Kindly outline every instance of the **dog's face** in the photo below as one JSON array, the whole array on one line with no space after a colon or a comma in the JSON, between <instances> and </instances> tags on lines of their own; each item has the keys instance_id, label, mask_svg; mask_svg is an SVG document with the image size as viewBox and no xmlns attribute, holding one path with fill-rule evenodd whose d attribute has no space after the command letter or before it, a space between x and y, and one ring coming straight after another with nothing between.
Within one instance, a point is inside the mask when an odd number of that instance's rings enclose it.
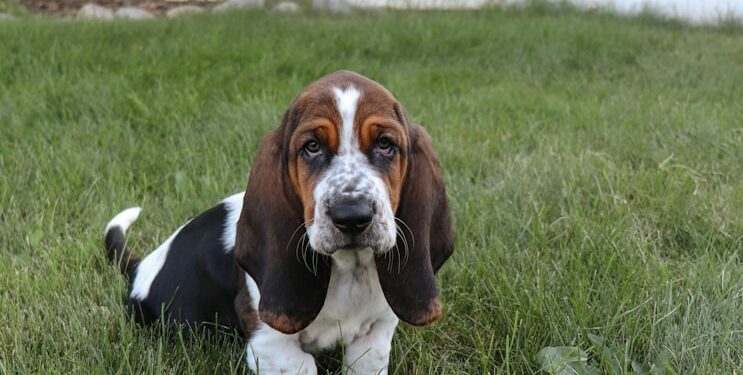
<instances>
[{"instance_id":1,"label":"dog's face","mask_svg":"<svg viewBox=\"0 0 743 375\"><path fill-rule=\"evenodd\" d=\"M354 77L343 81L330 79L318 81L297 98L291 110L296 114L295 121L296 126L289 140L289 173L294 187L303 204L303 213L310 247L319 253L330 255L340 249L357 249L372 248L376 254L383 254L395 246L397 234L395 215L399 202L403 180L407 166L408 133L405 127L404 114L400 105L388 91L372 81Z\"/></svg>"},{"instance_id":2,"label":"dog's face","mask_svg":"<svg viewBox=\"0 0 743 375\"><path fill-rule=\"evenodd\" d=\"M251 171L240 219L236 229L235 261L254 280L260 292L259 313L261 321L284 333L295 333L310 324L322 308L330 280L332 255L341 249L354 250L371 248L381 288L390 307L399 318L413 325L428 325L442 314L434 274L454 250L452 230L445 190L431 140L424 128L409 122L403 108L388 91L372 80L351 72L334 72L320 79L303 90L285 113L281 125L264 137ZM309 247L314 251L311 264L300 257L299 250L305 251Z\"/></svg>"}]
</instances>

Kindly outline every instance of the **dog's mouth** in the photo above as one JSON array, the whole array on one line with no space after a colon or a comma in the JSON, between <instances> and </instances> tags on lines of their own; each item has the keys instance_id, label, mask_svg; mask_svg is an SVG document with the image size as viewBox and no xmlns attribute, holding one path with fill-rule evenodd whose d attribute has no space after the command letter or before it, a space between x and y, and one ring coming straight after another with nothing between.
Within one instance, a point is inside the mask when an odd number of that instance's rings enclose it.
<instances>
[{"instance_id":1,"label":"dog's mouth","mask_svg":"<svg viewBox=\"0 0 743 375\"><path fill-rule=\"evenodd\" d=\"M361 233L361 234L350 236L345 235L338 239L337 244L327 253L332 254L340 250L357 251L362 251L370 248L375 254L383 254L391 250L395 246L394 241L390 244L387 242L392 242L371 233Z\"/></svg>"},{"instance_id":2,"label":"dog's mouth","mask_svg":"<svg viewBox=\"0 0 743 375\"><path fill-rule=\"evenodd\" d=\"M332 251L335 252L340 250L359 251L369 249L374 249L373 245L368 244L363 241L355 239L353 239L344 243Z\"/></svg>"},{"instance_id":3,"label":"dog's mouth","mask_svg":"<svg viewBox=\"0 0 743 375\"><path fill-rule=\"evenodd\" d=\"M357 236L345 236L338 238L329 246L325 247L325 246L317 248L312 247L313 250L321 254L330 255L342 250L351 251L361 251L371 249L376 254L383 254L389 251L394 246L386 246L383 241L371 241L368 237L361 235Z\"/></svg>"}]
</instances>

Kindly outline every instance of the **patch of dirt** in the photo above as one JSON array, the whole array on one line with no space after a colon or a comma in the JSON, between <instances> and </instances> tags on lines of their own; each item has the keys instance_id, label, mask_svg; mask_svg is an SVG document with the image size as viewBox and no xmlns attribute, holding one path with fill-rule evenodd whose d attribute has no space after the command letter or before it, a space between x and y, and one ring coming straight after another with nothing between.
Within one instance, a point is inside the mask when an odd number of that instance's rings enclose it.
<instances>
[{"instance_id":1,"label":"patch of dirt","mask_svg":"<svg viewBox=\"0 0 743 375\"><path fill-rule=\"evenodd\" d=\"M21 0L22 4L32 11L35 12L65 16L74 16L79 9L89 1L113 10L126 6L140 7L156 14L163 14L168 10L175 7L185 5L195 5L208 9L224 2L224 0Z\"/></svg>"}]
</instances>

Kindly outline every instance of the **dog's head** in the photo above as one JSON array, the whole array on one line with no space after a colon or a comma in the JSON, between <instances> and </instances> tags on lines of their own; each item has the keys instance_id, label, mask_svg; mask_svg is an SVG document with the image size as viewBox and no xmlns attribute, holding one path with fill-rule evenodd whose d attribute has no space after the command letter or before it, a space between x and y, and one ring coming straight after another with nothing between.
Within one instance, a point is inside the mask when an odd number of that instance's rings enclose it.
<instances>
[{"instance_id":1,"label":"dog's head","mask_svg":"<svg viewBox=\"0 0 743 375\"><path fill-rule=\"evenodd\" d=\"M390 92L375 82L352 72L335 72L309 85L294 101L285 114L281 126L264 138L251 172L242 213L238 223L235 256L238 264L253 277L261 293L259 309L261 320L282 332L291 333L303 329L316 317L323 305L330 274L330 261L326 258L339 250L373 249L380 281L386 300L400 319L415 325L424 325L437 319L441 313L434 273L454 250L445 191L430 139L422 127L410 123L403 108Z\"/></svg>"}]
</instances>

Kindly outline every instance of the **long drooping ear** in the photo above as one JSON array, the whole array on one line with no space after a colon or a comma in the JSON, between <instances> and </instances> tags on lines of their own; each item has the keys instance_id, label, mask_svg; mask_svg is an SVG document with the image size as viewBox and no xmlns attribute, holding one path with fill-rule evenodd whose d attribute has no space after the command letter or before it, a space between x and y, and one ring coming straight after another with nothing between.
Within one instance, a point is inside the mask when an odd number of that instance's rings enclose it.
<instances>
[{"instance_id":1,"label":"long drooping ear","mask_svg":"<svg viewBox=\"0 0 743 375\"><path fill-rule=\"evenodd\" d=\"M260 150L252 168L236 233L235 259L238 265L254 279L260 292L259 315L261 320L275 329L287 334L294 333L304 328L314 320L323 305L330 277L330 263L320 255L313 252L301 241L305 234L302 203L289 181L285 153L284 131L291 131L286 125L287 114L283 126L265 136L261 143Z\"/></svg>"},{"instance_id":2,"label":"long drooping ear","mask_svg":"<svg viewBox=\"0 0 743 375\"><path fill-rule=\"evenodd\" d=\"M386 255L376 257L377 268L381 286L388 303L399 318L412 325L426 325L438 319L441 315L441 305L434 274L454 251L452 229L445 189L441 176L439 163L435 155L430 138L425 129L417 125L409 125L410 141L408 159L408 169L402 189L400 201L396 214L401 232L405 235L405 240L398 234L397 247Z\"/></svg>"}]
</instances>

